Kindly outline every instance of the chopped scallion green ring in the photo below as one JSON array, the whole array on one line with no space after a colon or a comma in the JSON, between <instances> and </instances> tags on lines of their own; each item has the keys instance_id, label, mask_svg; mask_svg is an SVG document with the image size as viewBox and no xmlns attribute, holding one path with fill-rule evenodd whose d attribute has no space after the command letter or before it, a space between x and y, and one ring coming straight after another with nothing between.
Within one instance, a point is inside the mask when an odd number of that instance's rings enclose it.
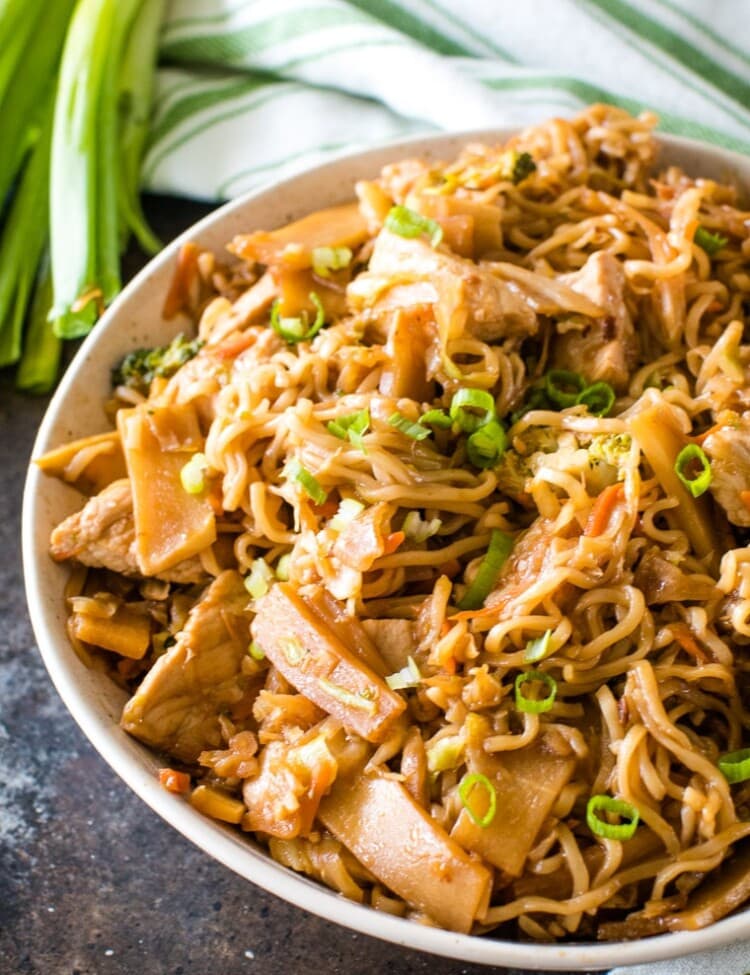
<instances>
[{"instance_id":1,"label":"chopped scallion green ring","mask_svg":"<svg viewBox=\"0 0 750 975\"><path fill-rule=\"evenodd\" d=\"M423 414L420 418L420 423L427 424L443 429L447 429L451 427L453 422L450 416L444 410L438 409L432 409Z\"/></svg>"},{"instance_id":2,"label":"chopped scallion green ring","mask_svg":"<svg viewBox=\"0 0 750 975\"><path fill-rule=\"evenodd\" d=\"M719 234L711 232L702 226L698 226L694 235L694 242L706 252L711 258L727 245L729 239Z\"/></svg>"},{"instance_id":3,"label":"chopped scallion green ring","mask_svg":"<svg viewBox=\"0 0 750 975\"><path fill-rule=\"evenodd\" d=\"M521 673L517 677L515 683L515 699L517 708L524 713L539 714L550 710L554 703L557 692L557 682L550 675L538 670L533 670ZM526 697L523 692L523 685L528 682L536 682L545 683L547 690L547 696L540 699L534 699Z\"/></svg>"},{"instance_id":4,"label":"chopped scallion green ring","mask_svg":"<svg viewBox=\"0 0 750 975\"><path fill-rule=\"evenodd\" d=\"M195 453L190 459L182 468L180 472L180 479L182 487L188 494L197 495L203 492L206 486L205 477L205 473L208 467L206 458L203 453Z\"/></svg>"},{"instance_id":5,"label":"chopped scallion green ring","mask_svg":"<svg viewBox=\"0 0 750 975\"><path fill-rule=\"evenodd\" d=\"M552 634L552 630L548 629L543 635L528 642L524 653L524 661L530 663L535 663L545 659L549 652Z\"/></svg>"},{"instance_id":6,"label":"chopped scallion green ring","mask_svg":"<svg viewBox=\"0 0 750 975\"><path fill-rule=\"evenodd\" d=\"M676 460L674 467L675 472L683 485L694 498L701 497L708 489L712 480L712 473L710 461L701 447L696 444L688 444L680 452Z\"/></svg>"},{"instance_id":7,"label":"chopped scallion green ring","mask_svg":"<svg viewBox=\"0 0 750 975\"><path fill-rule=\"evenodd\" d=\"M403 434L411 438L419 441L424 439L431 435L431 430L421 425L421 423L411 421L398 412L396 412L389 417L388 423L397 429Z\"/></svg>"},{"instance_id":8,"label":"chopped scallion green ring","mask_svg":"<svg viewBox=\"0 0 750 975\"><path fill-rule=\"evenodd\" d=\"M284 476L289 480L296 481L315 504L323 504L327 498L327 493L322 487L315 477L295 458L286 463L284 470Z\"/></svg>"},{"instance_id":9,"label":"chopped scallion green ring","mask_svg":"<svg viewBox=\"0 0 750 975\"><path fill-rule=\"evenodd\" d=\"M355 413L337 417L326 424L329 432L341 439L347 439L354 445L364 451L365 449L363 439L364 434L368 431L370 424L370 412L365 408Z\"/></svg>"},{"instance_id":10,"label":"chopped scallion green ring","mask_svg":"<svg viewBox=\"0 0 750 975\"><path fill-rule=\"evenodd\" d=\"M406 666L400 670L393 674L386 676L385 680L388 686L392 690L396 690L412 688L418 686L422 679L422 676L417 665L411 656L408 656Z\"/></svg>"},{"instance_id":11,"label":"chopped scallion green ring","mask_svg":"<svg viewBox=\"0 0 750 975\"><path fill-rule=\"evenodd\" d=\"M291 553L286 553L280 557L276 565L275 570L276 578L280 581L288 581L290 577Z\"/></svg>"},{"instance_id":12,"label":"chopped scallion green ring","mask_svg":"<svg viewBox=\"0 0 750 975\"><path fill-rule=\"evenodd\" d=\"M608 416L615 402L616 396L612 387L607 383L602 381L593 384L585 388L578 396L576 402L579 405L585 405L591 414L598 417L604 417Z\"/></svg>"},{"instance_id":13,"label":"chopped scallion green ring","mask_svg":"<svg viewBox=\"0 0 750 975\"><path fill-rule=\"evenodd\" d=\"M458 604L459 610L475 610L481 607L492 590L501 570L513 547L514 541L513 537L500 530L494 529L492 534L487 553L481 563L474 579Z\"/></svg>"},{"instance_id":14,"label":"chopped scallion green ring","mask_svg":"<svg viewBox=\"0 0 750 975\"><path fill-rule=\"evenodd\" d=\"M491 394L484 390L471 388L461 388L453 396L450 407L450 418L463 432L471 433L495 418L495 401Z\"/></svg>"},{"instance_id":15,"label":"chopped scallion green ring","mask_svg":"<svg viewBox=\"0 0 750 975\"><path fill-rule=\"evenodd\" d=\"M718 766L720 770L729 783L733 784L745 781L750 778L750 748L728 753L720 757L718 761Z\"/></svg>"},{"instance_id":16,"label":"chopped scallion green ring","mask_svg":"<svg viewBox=\"0 0 750 975\"><path fill-rule=\"evenodd\" d=\"M261 646L256 641L252 641L249 646L248 652L252 659L257 661L261 661L265 659L265 652Z\"/></svg>"},{"instance_id":17,"label":"chopped scallion green ring","mask_svg":"<svg viewBox=\"0 0 750 975\"><path fill-rule=\"evenodd\" d=\"M466 446L468 459L472 465L481 469L486 469L496 466L500 461L507 447L507 437L503 426L496 420L490 420L472 433L467 440Z\"/></svg>"},{"instance_id":18,"label":"chopped scallion green ring","mask_svg":"<svg viewBox=\"0 0 750 975\"><path fill-rule=\"evenodd\" d=\"M243 580L244 584L246 590L253 599L258 599L265 595L276 578L273 571L264 558L257 558L251 563L250 572Z\"/></svg>"},{"instance_id":19,"label":"chopped scallion green ring","mask_svg":"<svg viewBox=\"0 0 750 975\"><path fill-rule=\"evenodd\" d=\"M406 238L415 238L424 234L429 237L431 245L435 248L442 241L443 233L440 224L404 206L396 205L389 210L384 223L385 228L393 233Z\"/></svg>"},{"instance_id":20,"label":"chopped scallion green ring","mask_svg":"<svg viewBox=\"0 0 750 975\"><path fill-rule=\"evenodd\" d=\"M467 773L461 780L458 789L459 798L464 808L471 819L476 825L482 828L486 828L491 824L495 817L497 809L497 796L495 787L487 777L480 773ZM485 812L478 811L470 802L470 798L477 786L481 788L480 796L484 797Z\"/></svg>"},{"instance_id":21,"label":"chopped scallion green ring","mask_svg":"<svg viewBox=\"0 0 750 975\"><path fill-rule=\"evenodd\" d=\"M544 380L544 391L551 402L560 408L565 408L575 405L578 401L579 395L586 389L586 382L582 375L567 370L553 369L546 373Z\"/></svg>"},{"instance_id":22,"label":"chopped scallion green ring","mask_svg":"<svg viewBox=\"0 0 750 975\"><path fill-rule=\"evenodd\" d=\"M591 831L595 834L604 838L621 841L630 839L634 835L640 819L638 811L633 805L625 801L601 794L592 796L588 801L586 811L586 821ZM614 814L622 817L626 817L627 821L617 824L612 824L600 818L599 811L606 813Z\"/></svg>"},{"instance_id":23,"label":"chopped scallion green ring","mask_svg":"<svg viewBox=\"0 0 750 975\"><path fill-rule=\"evenodd\" d=\"M290 344L294 344L304 341L309 341L321 330L325 320L325 311L321 300L316 292L310 292L309 298L316 309L316 316L313 324L309 325L307 312L303 311L300 317L281 317L279 311L279 299L275 301L271 309L270 323L274 331L281 337Z\"/></svg>"}]
</instances>

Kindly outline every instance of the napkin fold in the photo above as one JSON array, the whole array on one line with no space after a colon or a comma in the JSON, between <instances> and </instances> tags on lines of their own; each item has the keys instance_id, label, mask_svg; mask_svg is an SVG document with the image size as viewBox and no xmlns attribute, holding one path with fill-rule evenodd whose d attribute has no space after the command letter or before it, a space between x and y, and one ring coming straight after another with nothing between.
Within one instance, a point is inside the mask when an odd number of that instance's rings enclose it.
<instances>
[{"instance_id":1,"label":"napkin fold","mask_svg":"<svg viewBox=\"0 0 750 975\"><path fill-rule=\"evenodd\" d=\"M442 0L207 0L171 0L163 32L154 131L144 170L147 188L205 199L226 199L344 152L428 131L528 125L555 115L569 116L593 101L608 101L634 112L651 109L661 117L661 129L750 153L750 2L739 0L465 0L458 6Z\"/></svg>"},{"instance_id":2,"label":"napkin fold","mask_svg":"<svg viewBox=\"0 0 750 975\"><path fill-rule=\"evenodd\" d=\"M633 112L656 111L662 131L691 137L750 154L750 2L743 0L464 0L458 5L444 0L207 0L172 0L163 31L153 134L143 170L147 189L209 200L227 199L342 153L429 131L529 125L556 115L570 116L591 102L607 101ZM750 970L750 945L736 945L667 962L616 969L610 975L743 975Z\"/></svg>"}]
</instances>

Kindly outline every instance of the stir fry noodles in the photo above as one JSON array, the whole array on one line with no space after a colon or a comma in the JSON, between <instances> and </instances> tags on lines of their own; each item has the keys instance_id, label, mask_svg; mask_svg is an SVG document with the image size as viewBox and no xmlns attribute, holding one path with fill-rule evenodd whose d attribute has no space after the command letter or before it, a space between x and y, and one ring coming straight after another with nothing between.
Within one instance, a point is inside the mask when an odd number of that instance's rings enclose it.
<instances>
[{"instance_id":1,"label":"stir fry noodles","mask_svg":"<svg viewBox=\"0 0 750 975\"><path fill-rule=\"evenodd\" d=\"M51 556L73 563L68 593L70 641L90 666L106 669L128 694L121 727L165 756L161 782L207 814L249 832L279 862L373 908L453 930L534 939L619 939L706 926L750 898L750 736L747 703L750 632L750 349L744 324L750 287L750 213L740 210L735 187L658 164L653 119L598 104L570 121L556 119L523 132L502 146L468 145L452 163L407 159L352 187L351 201L284 226L237 236L222 258L191 244L182 247L164 317L188 316L196 326L158 349L135 351L113 368L112 431L62 446L38 462L89 496L51 535Z\"/></svg>"}]
</instances>

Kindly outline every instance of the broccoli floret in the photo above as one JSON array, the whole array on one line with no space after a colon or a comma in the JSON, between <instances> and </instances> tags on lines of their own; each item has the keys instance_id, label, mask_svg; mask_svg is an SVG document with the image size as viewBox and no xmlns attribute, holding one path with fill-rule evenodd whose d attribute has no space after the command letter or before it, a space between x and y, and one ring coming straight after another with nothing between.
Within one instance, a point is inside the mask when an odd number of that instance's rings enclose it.
<instances>
[{"instance_id":1,"label":"broccoli floret","mask_svg":"<svg viewBox=\"0 0 750 975\"><path fill-rule=\"evenodd\" d=\"M510 168L510 178L514 185L518 185L535 171L537 167L535 162L531 155L527 152L523 152L519 153L514 150L512 161Z\"/></svg>"},{"instance_id":2,"label":"broccoli floret","mask_svg":"<svg viewBox=\"0 0 750 975\"><path fill-rule=\"evenodd\" d=\"M111 377L113 387L124 385L146 394L154 378L158 377L169 378L184 364L195 356L204 343L198 339L189 340L181 333L167 345L148 349L142 348L129 353L112 371Z\"/></svg>"}]
</instances>

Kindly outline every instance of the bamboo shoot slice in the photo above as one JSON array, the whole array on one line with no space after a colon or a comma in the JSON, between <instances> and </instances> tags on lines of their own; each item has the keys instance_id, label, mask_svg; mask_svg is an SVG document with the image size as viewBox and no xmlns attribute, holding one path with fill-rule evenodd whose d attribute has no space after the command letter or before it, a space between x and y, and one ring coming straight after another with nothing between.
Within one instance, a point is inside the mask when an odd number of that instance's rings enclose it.
<instances>
[{"instance_id":1,"label":"bamboo shoot slice","mask_svg":"<svg viewBox=\"0 0 750 975\"><path fill-rule=\"evenodd\" d=\"M83 641L134 660L142 659L146 653L150 644L150 633L151 627L149 617L137 614L120 605L111 617L102 617L80 613L74 614L71 625L74 636Z\"/></svg>"}]
</instances>

